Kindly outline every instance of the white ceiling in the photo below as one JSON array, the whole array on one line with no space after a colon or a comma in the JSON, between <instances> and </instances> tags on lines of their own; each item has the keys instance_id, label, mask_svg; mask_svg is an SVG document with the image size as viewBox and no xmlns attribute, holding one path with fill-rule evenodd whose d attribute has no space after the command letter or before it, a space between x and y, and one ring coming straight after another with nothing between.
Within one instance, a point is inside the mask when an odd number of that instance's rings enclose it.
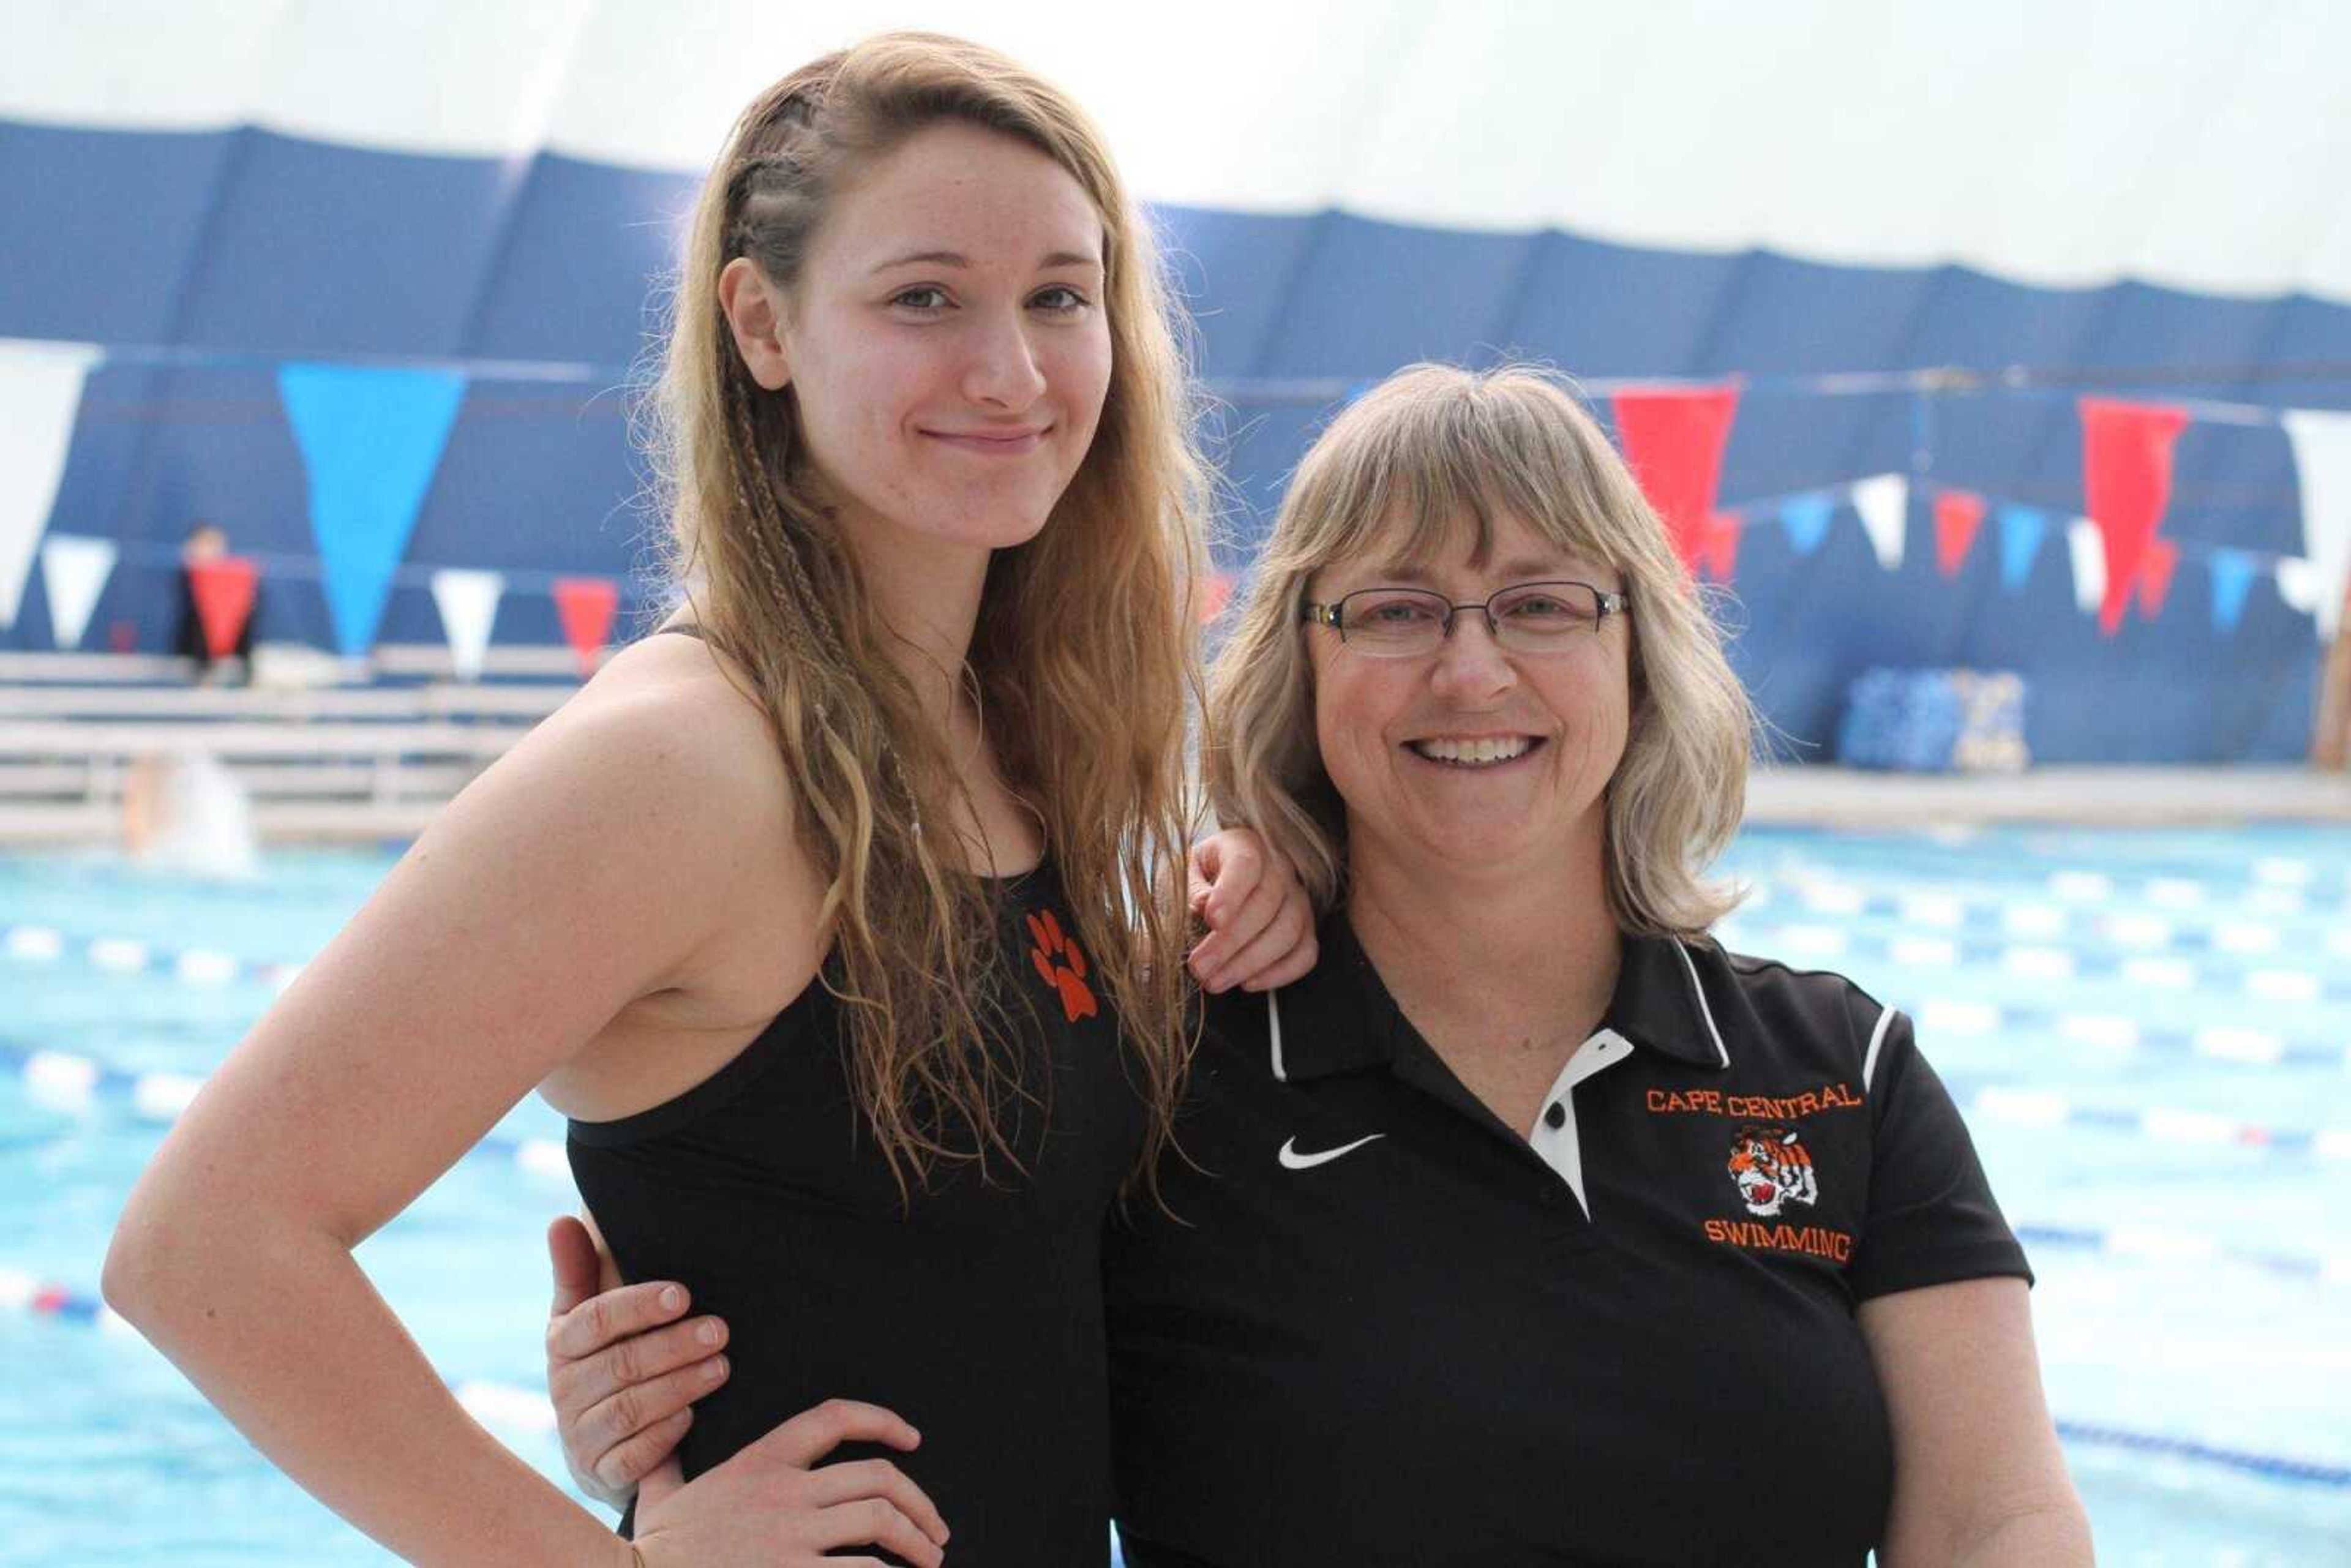
<instances>
[{"instance_id":1,"label":"white ceiling","mask_svg":"<svg viewBox=\"0 0 2351 1568\"><path fill-rule=\"evenodd\" d=\"M1818 260L1872 265L1968 264L2021 282L2088 287L2127 277L2210 293L2262 296L2298 291L2351 302L2351 4L2330 0L1187 0L1183 5L1040 5L1023 0L0 0L0 118L129 129L211 129L249 122L298 136L420 152L517 157L538 150L643 167L695 169L709 159L740 102L807 56L886 26L927 26L982 38L1063 82L1101 118L1136 191L1155 201L1267 212L1343 209L1415 224L1515 229L1553 225L1595 239L1696 250L1771 249Z\"/></svg>"}]
</instances>

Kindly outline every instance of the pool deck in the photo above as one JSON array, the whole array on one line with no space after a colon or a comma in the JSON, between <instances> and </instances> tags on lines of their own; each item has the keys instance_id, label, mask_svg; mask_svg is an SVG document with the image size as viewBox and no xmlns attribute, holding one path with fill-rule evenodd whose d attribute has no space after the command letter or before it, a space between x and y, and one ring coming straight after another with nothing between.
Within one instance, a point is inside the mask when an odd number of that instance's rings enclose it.
<instances>
[{"instance_id":1,"label":"pool deck","mask_svg":"<svg viewBox=\"0 0 2351 1568\"><path fill-rule=\"evenodd\" d=\"M1750 825L1897 831L1949 826L2039 823L2106 827L2226 826L2255 822L2351 824L2351 775L2298 768L2050 767L2014 775L1932 776L1899 775L1811 765L1760 769L1750 778L1746 819ZM254 809L260 838L268 842L365 842L413 838L438 810L440 801L261 801ZM122 815L119 802L42 803L0 800L0 849L103 842L118 836Z\"/></svg>"},{"instance_id":2,"label":"pool deck","mask_svg":"<svg viewBox=\"0 0 2351 1568\"><path fill-rule=\"evenodd\" d=\"M1934 825L2041 822L2098 826L2221 825L2259 821L2351 823L2351 774L2283 766L2207 768L2155 766L2042 767L2013 775L1901 775L1812 765L1760 769L1750 778L1746 821L1760 825L1903 829Z\"/></svg>"}]
</instances>

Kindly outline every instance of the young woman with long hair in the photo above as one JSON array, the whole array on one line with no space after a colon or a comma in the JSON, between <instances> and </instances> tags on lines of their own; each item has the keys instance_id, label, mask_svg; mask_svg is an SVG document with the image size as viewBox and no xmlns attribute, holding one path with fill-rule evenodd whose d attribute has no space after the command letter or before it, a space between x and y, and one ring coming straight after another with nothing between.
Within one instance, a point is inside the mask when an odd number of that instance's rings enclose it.
<instances>
[{"instance_id":1,"label":"young woman with long hair","mask_svg":"<svg viewBox=\"0 0 2351 1568\"><path fill-rule=\"evenodd\" d=\"M694 213L655 412L682 607L669 627L629 649L448 809L233 1055L169 1137L130 1200L106 1268L107 1296L295 1479L404 1558L435 1563L799 1563L845 1547L935 1563L951 1525L959 1563L1100 1563L1107 1552L1107 1418L1099 1252L1103 1215L1165 1144L1185 1061L1185 765L1203 489L1180 358L1149 241L1093 127L1063 94L998 55L952 39L902 33L820 58L779 81L743 111ZM697 1307L745 1326L788 1302L788 1332L750 1336L683 1438L686 1485L644 1502L624 1543L472 1424L350 1258L533 1086L571 1118L574 1174L624 1273L682 1281ZM1301 905L1277 873L1229 912L1212 957L1227 977L1285 978L1311 959ZM1209 861L1249 862L1253 846L1225 841Z\"/></svg>"}]
</instances>

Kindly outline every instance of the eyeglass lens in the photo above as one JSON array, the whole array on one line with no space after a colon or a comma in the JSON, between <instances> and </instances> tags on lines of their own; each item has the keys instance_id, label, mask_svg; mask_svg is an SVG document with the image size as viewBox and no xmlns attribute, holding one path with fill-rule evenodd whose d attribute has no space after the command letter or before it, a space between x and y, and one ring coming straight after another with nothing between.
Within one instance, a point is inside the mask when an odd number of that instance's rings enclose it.
<instances>
[{"instance_id":1,"label":"eyeglass lens","mask_svg":"<svg viewBox=\"0 0 2351 1568\"><path fill-rule=\"evenodd\" d=\"M1348 594L1339 603L1339 628L1345 642L1376 652L1413 653L1432 650L1445 639L1453 616L1486 613L1494 635L1503 646L1521 652L1558 647L1575 635L1593 632L1603 616L1598 590L1574 581L1518 584L1501 591L1481 606L1474 603L1457 607L1441 595L1416 589L1370 589Z\"/></svg>"}]
</instances>

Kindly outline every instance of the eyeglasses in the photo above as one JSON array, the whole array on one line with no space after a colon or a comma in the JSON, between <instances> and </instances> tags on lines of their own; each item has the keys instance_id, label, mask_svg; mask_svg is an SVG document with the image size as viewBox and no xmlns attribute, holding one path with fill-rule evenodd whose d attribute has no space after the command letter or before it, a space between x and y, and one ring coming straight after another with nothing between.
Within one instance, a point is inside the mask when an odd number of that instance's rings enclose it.
<instances>
[{"instance_id":1,"label":"eyeglasses","mask_svg":"<svg viewBox=\"0 0 2351 1568\"><path fill-rule=\"evenodd\" d=\"M1457 603L1433 591L1403 588L1372 588L1352 591L1332 604L1306 603L1301 606L1301 620L1337 630L1344 644L1372 657L1412 657L1435 652L1449 635L1460 611L1482 611L1494 641L1508 652L1536 654L1562 652L1597 630L1609 615L1629 613L1629 596L1575 581L1541 581L1508 586L1482 601Z\"/></svg>"}]
</instances>

